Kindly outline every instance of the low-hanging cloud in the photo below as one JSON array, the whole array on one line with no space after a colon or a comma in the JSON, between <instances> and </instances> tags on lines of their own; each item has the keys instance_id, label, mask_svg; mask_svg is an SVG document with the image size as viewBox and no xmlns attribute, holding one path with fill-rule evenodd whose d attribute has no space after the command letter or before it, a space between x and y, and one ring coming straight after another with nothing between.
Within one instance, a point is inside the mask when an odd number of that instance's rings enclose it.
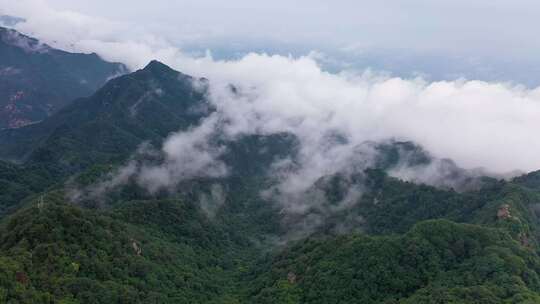
<instances>
[{"instance_id":1,"label":"low-hanging cloud","mask_svg":"<svg viewBox=\"0 0 540 304\"><path fill-rule=\"evenodd\" d=\"M209 53L199 58L187 55L158 36L142 34L137 27L137 34L119 38L130 27L125 24L63 11L56 11L38 1L43 11L22 15L28 21L15 26L22 31L35 33L49 42L54 41L73 50L96 52L106 59L125 62L133 69L141 67L152 59L157 59L187 74L208 78L210 82L208 98L217 110L215 115L227 123L219 126L225 136L232 138L247 134L266 134L285 132L296 134L301 144L299 159L302 167L286 177L287 184L306 189L320 177L338 172L348 167L364 143L394 140L412 141L421 145L434 156L440 158L448 157L465 169L485 168L491 172L504 173L516 170L528 171L540 169L540 141L535 140L535 132L540 128L540 88L529 89L519 85L460 79L453 81L429 82L421 78L405 79L369 72L352 72L330 73L320 68L318 53L295 57L251 53L237 60L215 60ZM197 164L198 159L186 161L176 155L192 144L179 133L168 140L163 149L168 156L164 166L141 167L156 185L148 186L155 189L183 176L183 172L192 170L178 165ZM21 1L21 4L9 6L13 13L24 12L29 1ZM224 173L221 167L203 168L203 171ZM64 24L56 31L48 31L54 24ZM209 160L219 154L219 149L207 155ZM230 90L231 83L238 89L234 92ZM424 176L430 176L430 171L423 171ZM206 148L202 141L198 146Z\"/></svg>"},{"instance_id":2,"label":"low-hanging cloud","mask_svg":"<svg viewBox=\"0 0 540 304\"><path fill-rule=\"evenodd\" d=\"M80 187L71 181L67 184L70 200L75 201L93 201L102 202L108 194L132 182L146 190L152 195L162 190L175 190L178 183L199 178L214 178L225 177L228 173L228 169L224 162L220 160L221 154L225 151L225 147L212 142L212 138L219 129L217 125L219 121L217 115L211 115L203 120L199 126L184 131L171 134L164 142L160 150L156 149L147 142L142 143L126 164L112 171L95 183L84 187ZM212 190L210 198L215 198L217 192ZM208 197L205 202L209 202Z\"/></svg>"},{"instance_id":3,"label":"low-hanging cloud","mask_svg":"<svg viewBox=\"0 0 540 304\"><path fill-rule=\"evenodd\" d=\"M227 175L227 168L225 164L218 159L225 149L224 147L217 145L211 144L211 138L217 129L218 120L215 115L212 115L205 119L201 125L196 128L183 132L171 135L164 143L162 149L164 156L164 160L158 165L152 165L142 164L138 173L137 182L145 187L152 193L164 188L173 188L178 182L199 177L219 177Z\"/></svg>"},{"instance_id":4,"label":"low-hanging cloud","mask_svg":"<svg viewBox=\"0 0 540 304\"><path fill-rule=\"evenodd\" d=\"M315 60L309 56L297 58L251 54L238 61L228 62L215 62L208 59L199 64L211 80L212 100L233 123L227 129L231 134L253 129L268 133L284 131L297 134L304 144L306 155L314 155L313 151L323 151L329 135L337 134L346 139L347 150L341 145L329 146L330 151L345 150L340 154L348 158L354 147L367 141L378 141L390 139L409 140L420 144L436 157L449 157L465 168L483 167L496 172L519 170L529 171L540 168L540 142L534 140L534 134L540 125L540 89L528 89L507 84L460 80L429 83L421 79L408 79L381 77L369 74L333 74L322 71ZM226 83L233 83L246 92L243 102L224 89ZM197 72L192 62L178 62L187 69ZM344 158L334 157L334 163Z\"/></svg>"}]
</instances>

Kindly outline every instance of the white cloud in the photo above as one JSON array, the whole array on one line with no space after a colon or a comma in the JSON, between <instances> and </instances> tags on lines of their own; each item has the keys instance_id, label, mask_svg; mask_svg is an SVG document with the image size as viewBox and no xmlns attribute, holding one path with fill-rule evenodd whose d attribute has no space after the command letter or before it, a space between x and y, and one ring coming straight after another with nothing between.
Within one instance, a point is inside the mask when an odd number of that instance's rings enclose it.
<instances>
[{"instance_id":1,"label":"white cloud","mask_svg":"<svg viewBox=\"0 0 540 304\"><path fill-rule=\"evenodd\" d=\"M531 89L507 84L465 80L428 82L420 78L414 79L391 78L371 73L346 73L334 74L323 71L317 63L318 54L299 57L272 56L252 53L238 60L215 60L208 54L203 57L190 57L160 37L146 33L139 25L132 28L128 21L113 22L72 12L52 9L45 1L21 0L16 2L0 0L3 10L27 18L28 22L16 26L23 31L35 33L39 37L82 51L96 51L106 59L126 62L132 68L141 67L152 59L158 59L185 73L209 78L211 82L211 97L221 114L231 122L224 130L231 136L244 133L267 133L286 131L295 133L302 141L302 156L306 164L319 173L329 173L346 165L346 160L354 156L354 149L367 140L385 140L389 138L416 141L437 157L449 157L465 168L485 167L500 173L517 169L528 171L540 168L540 141L534 139L540 124L540 89ZM337 133L347 138L349 143L323 148L328 136ZM227 86L232 83L243 93L240 97L230 93ZM494 7L507 7L503 3L496 1ZM475 11L483 6L473 5ZM452 12L457 8L448 4Z\"/></svg>"},{"instance_id":2,"label":"white cloud","mask_svg":"<svg viewBox=\"0 0 540 304\"><path fill-rule=\"evenodd\" d=\"M216 62L208 60L193 62L180 61L173 65L196 74L204 73L212 80L213 100L234 123L227 130L232 133L253 130L263 132L291 131L299 136L309 149L323 144L326 136L336 131L348 138L350 149L368 140L378 141L390 138L415 141L439 157L450 157L460 165L468 168L485 167L495 171L504 172L516 169L531 170L540 168L540 142L534 140L534 134L540 126L540 89L529 90L519 86L477 81L426 82L421 79L380 78L372 75L331 74L322 71L310 57L292 58L251 54L238 61L228 62ZM218 85L227 83L237 84L241 91L247 92L249 102L227 95L225 90L219 90ZM305 154L313 155L312 151Z\"/></svg>"},{"instance_id":3,"label":"white cloud","mask_svg":"<svg viewBox=\"0 0 540 304\"><path fill-rule=\"evenodd\" d=\"M227 175L227 168L224 163L217 159L224 151L224 147L218 146L211 143L211 138L217 130L218 121L216 115L212 115L205 119L200 126L184 132L179 132L170 136L165 142L162 148L164 155L164 161L158 165L151 165L143 164L138 173L137 178L137 182L145 187L152 193L164 188L174 188L178 182L199 177L221 177Z\"/></svg>"}]
</instances>

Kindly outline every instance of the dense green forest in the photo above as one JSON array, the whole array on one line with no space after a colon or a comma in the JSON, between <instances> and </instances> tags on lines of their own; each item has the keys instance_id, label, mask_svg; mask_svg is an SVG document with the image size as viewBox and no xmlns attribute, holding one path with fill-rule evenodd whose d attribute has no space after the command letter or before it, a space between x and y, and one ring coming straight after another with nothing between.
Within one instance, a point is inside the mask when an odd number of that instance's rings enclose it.
<instances>
[{"instance_id":1,"label":"dense green forest","mask_svg":"<svg viewBox=\"0 0 540 304\"><path fill-rule=\"evenodd\" d=\"M301 214L288 214L279 203L261 194L277 182L270 172L275 159L296 160L299 140L289 133L246 135L233 139L215 139L225 149L219 158L229 169L227 176L197 177L179 182L175 189L150 193L133 179L99 197L85 196L75 200L72 192L97 184L134 157L133 153L142 142L158 146L173 131L190 129L215 110L205 100L205 93L192 88L193 78L154 61L144 69L112 80L90 97L77 100L41 123L23 128L0 131L0 155L15 162L0 162L0 303L404 303L540 303L539 211L540 203L539 173L535 172L510 180L483 178L474 181L477 186L462 190L408 182L389 176L388 171L402 161L400 151L406 151L410 167L431 162L428 154L411 142L371 143L378 152L378 159L371 168L323 176L307 191L306 196L315 193L324 199ZM338 208L350 188L361 187L363 192L346 208ZM308 227L306 214L317 219L317 225ZM222 198L216 202L206 199L213 195ZM195 104L202 110L190 111ZM457 166L453 174L460 175Z\"/></svg>"},{"instance_id":2,"label":"dense green forest","mask_svg":"<svg viewBox=\"0 0 540 304\"><path fill-rule=\"evenodd\" d=\"M371 237L363 235L352 235L329 238L316 238L303 241L277 255L272 261L270 269L264 269L256 280L254 302L261 303L369 303L538 303L540 259L532 249L522 247L504 231L465 224L459 224L444 220L428 220L417 224L403 236Z\"/></svg>"},{"instance_id":3,"label":"dense green forest","mask_svg":"<svg viewBox=\"0 0 540 304\"><path fill-rule=\"evenodd\" d=\"M244 184L243 193L232 197L231 202L211 217L186 195L177 198L119 201L106 208L88 208L71 204L61 190L53 190L41 195L32 195L22 202L20 209L4 218L0 230L2 257L0 267L3 301L9 303L359 303L538 303L540 288L540 259L537 254L537 218L533 210L540 193L516 183L499 183L475 192L461 193L403 182L387 176L381 171L372 171L370 177L379 181L371 189L381 197L378 204L369 203L370 195L363 196L358 212L367 218L363 232L337 234L331 229L332 221L308 238L283 244L255 238L281 233L280 220L270 205L257 201L249 183L237 180L235 184ZM508 205L509 216L498 214L502 205ZM402 217L403 221L390 221L384 215ZM436 202L432 208L421 209L430 202Z\"/></svg>"}]
</instances>

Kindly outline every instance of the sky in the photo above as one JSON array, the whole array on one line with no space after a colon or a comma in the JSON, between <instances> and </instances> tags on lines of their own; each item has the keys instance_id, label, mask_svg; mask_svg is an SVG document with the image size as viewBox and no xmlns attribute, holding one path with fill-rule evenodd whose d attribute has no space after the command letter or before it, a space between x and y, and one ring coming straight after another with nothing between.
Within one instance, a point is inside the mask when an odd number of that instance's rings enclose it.
<instances>
[{"instance_id":1,"label":"sky","mask_svg":"<svg viewBox=\"0 0 540 304\"><path fill-rule=\"evenodd\" d=\"M190 0L173 1L169 0L139 1L118 0L114 1L97 0L91 1L51 0L44 2L56 9L76 11L85 14L128 23L164 29L168 37L180 43L211 43L229 41L242 44L246 41L257 43L277 43L305 45L316 47L335 47L347 49L377 48L394 49L411 49L419 51L439 50L463 53L476 52L492 55L502 52L519 55L535 55L540 49L540 41L535 39L540 22L537 17L540 10L540 2L530 0L477 0L473 1L457 0L430 1L426 0L380 0L376 1L352 0L323 1L319 0L298 0L293 2L284 0L264 1L234 0L230 1Z\"/></svg>"},{"instance_id":2,"label":"sky","mask_svg":"<svg viewBox=\"0 0 540 304\"><path fill-rule=\"evenodd\" d=\"M28 21L16 25L16 29L41 39L54 46L74 51L95 52L107 60L123 62L133 69L141 68L155 58L187 74L211 79L210 98L230 124L224 128L231 137L252 133L291 132L300 137L306 172L296 180L312 180L347 166L361 144L369 140L379 141L391 139L411 140L423 146L436 157L449 157L465 168L486 168L499 174L515 170L528 171L540 169L540 141L535 140L540 126L540 61L536 58L540 51L540 40L536 38L539 25L540 2L523 0L431 1L420 0L400 1L381 0L375 1L276 1L134 1L0 0L0 13L23 17ZM212 134L213 117L189 134L180 133L170 138L170 142L192 142L191 135ZM181 155L183 145L166 144L163 148L173 166L186 163ZM348 139L347 144L328 147L328 135L337 133ZM246 93L242 98L230 96L225 88L232 83Z\"/></svg>"},{"instance_id":3,"label":"sky","mask_svg":"<svg viewBox=\"0 0 540 304\"><path fill-rule=\"evenodd\" d=\"M502 0L449 1L403 0L356 1L348 0L326 1L317 0L276 1L156 0L152 1L102 0L86 1L74 0L0 0L0 13L16 15L32 20L36 23L23 29L53 41L91 39L114 41L120 39L179 47L185 52L203 54L210 49L215 58L238 58L252 51L275 54L300 56L316 50L326 56L320 61L324 68L333 71L370 68L404 77L419 75L435 80L450 80L461 78L520 83L531 87L540 85L540 40L536 39L539 24L540 2L529 0L506 1Z\"/></svg>"}]
</instances>

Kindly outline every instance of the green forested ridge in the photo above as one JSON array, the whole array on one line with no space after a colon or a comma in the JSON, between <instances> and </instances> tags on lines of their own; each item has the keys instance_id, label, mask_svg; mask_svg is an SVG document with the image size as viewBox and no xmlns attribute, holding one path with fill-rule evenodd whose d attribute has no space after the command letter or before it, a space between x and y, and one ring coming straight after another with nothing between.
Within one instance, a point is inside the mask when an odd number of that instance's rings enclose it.
<instances>
[{"instance_id":1,"label":"green forested ridge","mask_svg":"<svg viewBox=\"0 0 540 304\"><path fill-rule=\"evenodd\" d=\"M177 72L158 62L152 62L144 69L112 80L90 97L75 101L41 123L16 129L0 130L0 158L8 160L16 159L23 164L17 167L0 162L0 190L7 182L11 186L0 194L4 198L0 211L18 202L27 192L26 188L30 187L35 191L57 184L62 183L73 174L81 172L92 166L112 164L116 165L127 158L143 142L147 141L157 145L171 132L187 128L196 123L206 112L188 111L195 106L201 107L203 93L192 90L192 78ZM17 177L9 180L4 177L9 175L18 170Z\"/></svg>"},{"instance_id":2,"label":"green forested ridge","mask_svg":"<svg viewBox=\"0 0 540 304\"><path fill-rule=\"evenodd\" d=\"M4 302L13 303L108 303L209 303L213 301L220 303L220 296L226 292L233 298L235 292L233 276L244 263L241 259L224 259L240 247L230 241L224 233L208 222L200 211L192 205L175 200L128 203L120 209L102 212L80 208L64 203L62 193L53 192L45 196L42 203L37 202L6 219L0 237L2 241L1 254L3 259L0 268L2 287L0 296Z\"/></svg>"},{"instance_id":3,"label":"green forested ridge","mask_svg":"<svg viewBox=\"0 0 540 304\"><path fill-rule=\"evenodd\" d=\"M453 215L461 212L459 207L447 214L424 215L403 233L401 225L389 226L388 230L373 230L374 236L362 233L339 235L320 232L307 239L276 247L254 243L252 238L261 233L279 233L278 227L264 228L279 225L279 219L272 220L259 216L259 222L248 221L259 213L273 214L272 208L254 201L249 189L254 185L244 184L244 199L238 194L211 219L197 203L173 199L151 199L121 202L108 209L87 209L65 202L64 193L53 191L43 197L42 204L39 195L15 213L3 219L0 232L4 296L16 303L51 303L60 299L77 303L173 303L181 302L204 303L355 303L478 303L534 303L538 302L540 260L537 254L536 215L527 211L536 194L513 184L502 184L498 187L473 193L461 194L402 182L386 177L394 187L401 187L399 193L384 189L381 195L390 202L384 210L389 214L401 212L401 202L421 205L427 193L444 203L450 204L463 194L473 202L483 197L504 195L480 207L465 219ZM510 204L510 218L499 218L496 213L503 202ZM376 215L371 225L379 227ZM428 218L449 218L453 220L432 220ZM141 250L139 256L133 242ZM523 235L531 239L524 243Z\"/></svg>"},{"instance_id":4,"label":"green forested ridge","mask_svg":"<svg viewBox=\"0 0 540 304\"><path fill-rule=\"evenodd\" d=\"M191 77L179 73L158 62L152 62L144 69L113 79L90 97L77 100L40 124L17 129L0 131L0 157L10 159L19 159L31 164L41 164L63 174L74 173L95 163L112 162L123 159L134 151L141 142L146 141L158 143L171 132L185 129L197 123L208 112L202 111L190 111L194 106L203 107L203 93L193 90Z\"/></svg>"},{"instance_id":5,"label":"green forested ridge","mask_svg":"<svg viewBox=\"0 0 540 304\"><path fill-rule=\"evenodd\" d=\"M320 179L310 190L324 195L324 204L305 211L323 220L301 239L287 237L307 218L300 216L290 218L279 204L260 195L277 181L267 173L277 159L290 159L294 165L299 143L292 134L248 135L232 140L218 140L227 150L219 157L229 168L229 175L218 178L198 178L182 181L176 191L161 191L151 195L132 181L107 193L104 197L72 200L70 191L99 182L125 162L142 141L158 146L170 132L188 129L214 110L204 99L204 92L192 88L193 78L177 72L158 62L153 62L144 69L112 80L91 97L78 100L39 124L18 129L0 132L0 156L18 156L20 163L0 162L0 303L449 303L540 303L539 215L540 189L537 171L510 181L486 179L475 190L459 191L406 182L389 176L385 171L403 162L401 152L406 150L410 166L430 163L430 156L418 146L405 142L371 143L380 152L373 169L330 175ZM348 208L333 208L344 199L350 187L362 186L362 195ZM204 201L218 188L219 202ZM461 170L455 166L451 173L459 176Z\"/></svg>"},{"instance_id":6,"label":"green forested ridge","mask_svg":"<svg viewBox=\"0 0 540 304\"><path fill-rule=\"evenodd\" d=\"M535 190L540 190L540 171L536 171L525 175L523 175L514 179L514 182L530 189Z\"/></svg>"},{"instance_id":7,"label":"green forested ridge","mask_svg":"<svg viewBox=\"0 0 540 304\"><path fill-rule=\"evenodd\" d=\"M309 239L279 253L268 268L261 271L253 290L254 302L261 303L369 303L538 303L540 287L540 259L533 249L522 247L503 230L482 227L474 225L458 224L445 220L429 220L417 224L408 232L402 236L374 237L352 235L318 239Z\"/></svg>"}]
</instances>

